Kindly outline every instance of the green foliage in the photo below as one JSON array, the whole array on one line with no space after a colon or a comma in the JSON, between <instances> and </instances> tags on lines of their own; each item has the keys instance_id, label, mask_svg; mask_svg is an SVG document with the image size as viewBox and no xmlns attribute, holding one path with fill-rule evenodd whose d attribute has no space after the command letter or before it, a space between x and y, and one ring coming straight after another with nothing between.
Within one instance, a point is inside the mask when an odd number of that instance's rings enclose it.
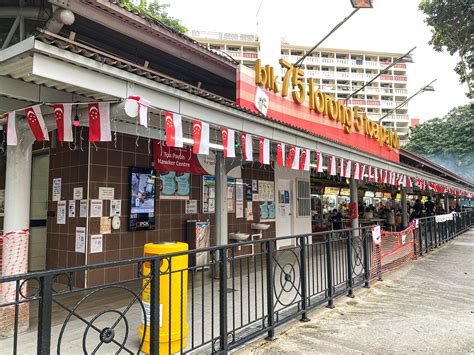
<instances>
[{"instance_id":1,"label":"green foliage","mask_svg":"<svg viewBox=\"0 0 474 355\"><path fill-rule=\"evenodd\" d=\"M468 87L468 97L474 98L473 88L474 46L474 41L473 37L474 29L474 5L471 5L473 0L422 0L418 7L426 16L425 23L431 27L432 37L429 44L433 46L435 50L440 52L447 50L452 55L458 53L460 60L454 69L459 76L461 83L466 83Z\"/></svg>"},{"instance_id":2,"label":"green foliage","mask_svg":"<svg viewBox=\"0 0 474 355\"><path fill-rule=\"evenodd\" d=\"M154 0L150 1L141 0L139 4L135 5L133 1L127 0L117 0L118 4L123 7L127 9L152 18L159 21L164 24L182 33L189 31L179 20L169 16L166 10L169 6L169 4L160 4L158 0Z\"/></svg>"},{"instance_id":3,"label":"green foliage","mask_svg":"<svg viewBox=\"0 0 474 355\"><path fill-rule=\"evenodd\" d=\"M474 103L454 108L447 115L442 118L436 118L419 125L411 129L411 136L409 141L405 148L409 150L424 156L462 176L474 181Z\"/></svg>"}]
</instances>

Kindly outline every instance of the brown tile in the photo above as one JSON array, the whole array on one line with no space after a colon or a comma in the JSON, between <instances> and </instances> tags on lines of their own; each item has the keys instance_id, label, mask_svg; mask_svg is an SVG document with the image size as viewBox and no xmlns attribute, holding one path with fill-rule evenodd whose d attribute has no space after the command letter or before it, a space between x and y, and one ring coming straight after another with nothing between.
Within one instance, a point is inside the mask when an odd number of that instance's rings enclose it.
<instances>
[{"instance_id":1,"label":"brown tile","mask_svg":"<svg viewBox=\"0 0 474 355\"><path fill-rule=\"evenodd\" d=\"M108 252L114 250L118 250L120 246L120 234L112 234L104 236L105 242L105 250Z\"/></svg>"},{"instance_id":2,"label":"brown tile","mask_svg":"<svg viewBox=\"0 0 474 355\"><path fill-rule=\"evenodd\" d=\"M147 238L146 240L147 235L145 234L148 232L144 231L138 231L134 233L135 238L134 239L134 244L133 242L134 247L143 247L143 246L146 242Z\"/></svg>"},{"instance_id":3,"label":"brown tile","mask_svg":"<svg viewBox=\"0 0 474 355\"><path fill-rule=\"evenodd\" d=\"M120 280L119 267L115 267L113 268L109 268L104 270L105 284L117 282Z\"/></svg>"},{"instance_id":4,"label":"brown tile","mask_svg":"<svg viewBox=\"0 0 474 355\"><path fill-rule=\"evenodd\" d=\"M120 260L130 259L133 258L133 254L134 252L133 248L129 248L125 249L121 249L119 250L120 254Z\"/></svg>"},{"instance_id":5,"label":"brown tile","mask_svg":"<svg viewBox=\"0 0 474 355\"><path fill-rule=\"evenodd\" d=\"M119 150L115 149L111 149L107 151L107 162L108 166L122 167L122 152Z\"/></svg>"},{"instance_id":6,"label":"brown tile","mask_svg":"<svg viewBox=\"0 0 474 355\"><path fill-rule=\"evenodd\" d=\"M120 281L123 281L132 279L136 277L136 274L132 265L123 265L125 266L120 266L119 269Z\"/></svg>"},{"instance_id":7,"label":"brown tile","mask_svg":"<svg viewBox=\"0 0 474 355\"><path fill-rule=\"evenodd\" d=\"M87 277L87 281L88 287L90 287L104 284L104 271L103 269L100 269L96 270L90 270L88 273Z\"/></svg>"},{"instance_id":8,"label":"brown tile","mask_svg":"<svg viewBox=\"0 0 474 355\"><path fill-rule=\"evenodd\" d=\"M120 248L118 249L123 249L132 248L133 246L133 234L132 232L128 232L126 233L122 233L120 236Z\"/></svg>"},{"instance_id":9,"label":"brown tile","mask_svg":"<svg viewBox=\"0 0 474 355\"><path fill-rule=\"evenodd\" d=\"M92 149L91 154L91 164L94 165L106 165L107 163L107 153L108 155L107 149L103 148L99 148L96 150L97 149Z\"/></svg>"},{"instance_id":10,"label":"brown tile","mask_svg":"<svg viewBox=\"0 0 474 355\"><path fill-rule=\"evenodd\" d=\"M119 183L119 185L122 181L122 169L119 167L110 167L110 165L107 169L107 174L108 180L106 180L110 183Z\"/></svg>"},{"instance_id":11,"label":"brown tile","mask_svg":"<svg viewBox=\"0 0 474 355\"><path fill-rule=\"evenodd\" d=\"M105 252L105 262L108 262L120 260L120 254L119 250L111 250Z\"/></svg>"},{"instance_id":12,"label":"brown tile","mask_svg":"<svg viewBox=\"0 0 474 355\"><path fill-rule=\"evenodd\" d=\"M101 253L90 253L89 256L88 260L88 264L93 264L100 263L104 262L104 254L103 252Z\"/></svg>"},{"instance_id":13,"label":"brown tile","mask_svg":"<svg viewBox=\"0 0 474 355\"><path fill-rule=\"evenodd\" d=\"M90 176L90 180L99 182L103 184L106 180L107 176L107 167L104 165L91 165Z\"/></svg>"},{"instance_id":14,"label":"brown tile","mask_svg":"<svg viewBox=\"0 0 474 355\"><path fill-rule=\"evenodd\" d=\"M124 151L122 154L122 167L127 168L133 166L135 166L135 155L134 153L126 152Z\"/></svg>"}]
</instances>

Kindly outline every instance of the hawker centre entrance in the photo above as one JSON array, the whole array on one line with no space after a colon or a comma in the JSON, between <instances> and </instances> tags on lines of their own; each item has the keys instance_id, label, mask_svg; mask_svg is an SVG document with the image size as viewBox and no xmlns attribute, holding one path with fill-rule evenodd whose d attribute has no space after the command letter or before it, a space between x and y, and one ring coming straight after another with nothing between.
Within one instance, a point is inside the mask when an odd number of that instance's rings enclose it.
<instances>
[{"instance_id":1,"label":"hawker centre entrance","mask_svg":"<svg viewBox=\"0 0 474 355\"><path fill-rule=\"evenodd\" d=\"M333 228L329 213L335 209L342 213L344 226L359 226L358 206L369 198L400 200L394 208L405 209L407 192L428 191L431 184L454 196L464 190L464 186L400 163L400 151L387 131L376 136L362 126L349 132L341 122L358 122L359 113L347 109L341 119L313 110L258 84L253 70L242 66L233 68L236 79L236 102L177 81L150 79L152 71L142 68L138 74L132 64L120 69L112 64L105 64L97 71L96 60L80 55L84 45L56 34L44 33L40 37L30 38L6 51L3 62L2 93L3 124L9 133L3 136L6 153L2 157L4 164L5 215L3 219L4 234L29 229L32 235L23 251L30 250L30 263L26 255L21 270L53 269L140 257L147 242L185 241L196 247L209 246L328 230ZM124 267L117 272L105 273L87 272L73 281L77 288L128 278L135 271ZM46 169L47 180L38 180L39 169L35 163L40 155L44 161L40 169ZM12 74L21 61L25 68L23 76L13 78ZM109 62L110 55L97 51L96 57ZM277 248L288 247L289 240L277 242ZM46 206L38 218L35 214L38 206ZM256 252L250 248L241 248L241 254ZM263 101L269 107L266 112L257 104ZM196 233L203 236L200 244L196 244ZM4 268L8 267L8 260L3 259Z\"/></svg>"}]
</instances>

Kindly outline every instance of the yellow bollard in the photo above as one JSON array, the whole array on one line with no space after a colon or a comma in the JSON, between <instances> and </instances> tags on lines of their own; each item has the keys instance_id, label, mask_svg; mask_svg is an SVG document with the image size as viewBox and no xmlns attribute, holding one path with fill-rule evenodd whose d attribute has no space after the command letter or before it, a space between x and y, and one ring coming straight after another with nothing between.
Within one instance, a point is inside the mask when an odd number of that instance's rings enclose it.
<instances>
[{"instance_id":1,"label":"yellow bollard","mask_svg":"<svg viewBox=\"0 0 474 355\"><path fill-rule=\"evenodd\" d=\"M159 342L159 351L164 354L180 352L186 348L186 336L188 331L188 327L186 319L188 267L188 255L175 256L171 258L171 270L169 270L169 259L163 259L160 268L160 299ZM171 242L169 243L149 243L144 245L144 256L152 256L180 252L188 250L188 244L180 242ZM150 335L149 331L150 313L150 283L144 291L142 295L142 300L145 306L147 321L147 330L141 351L147 354L150 354ZM143 268L143 274L146 275L150 272L150 267L149 263L144 263ZM143 320L139 330L139 338L141 341L144 331ZM144 284L149 280L144 279Z\"/></svg>"}]
</instances>

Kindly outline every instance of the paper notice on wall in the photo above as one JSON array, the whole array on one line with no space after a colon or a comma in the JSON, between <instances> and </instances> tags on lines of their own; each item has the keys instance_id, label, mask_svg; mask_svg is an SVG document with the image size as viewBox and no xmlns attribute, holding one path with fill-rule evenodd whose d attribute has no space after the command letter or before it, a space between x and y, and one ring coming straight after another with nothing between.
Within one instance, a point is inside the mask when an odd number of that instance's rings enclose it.
<instances>
[{"instance_id":1,"label":"paper notice on wall","mask_svg":"<svg viewBox=\"0 0 474 355\"><path fill-rule=\"evenodd\" d=\"M253 206L252 201L247 201L246 216L247 221L253 221Z\"/></svg>"},{"instance_id":2,"label":"paper notice on wall","mask_svg":"<svg viewBox=\"0 0 474 355\"><path fill-rule=\"evenodd\" d=\"M76 217L76 200L69 200L68 203L68 217L70 218L72 218Z\"/></svg>"},{"instance_id":3,"label":"paper notice on wall","mask_svg":"<svg viewBox=\"0 0 474 355\"><path fill-rule=\"evenodd\" d=\"M244 205L243 201L236 201L236 218L243 218L244 216Z\"/></svg>"},{"instance_id":4,"label":"paper notice on wall","mask_svg":"<svg viewBox=\"0 0 474 355\"><path fill-rule=\"evenodd\" d=\"M60 201L58 201L57 206L57 224L66 224L66 201L64 200Z\"/></svg>"},{"instance_id":5,"label":"paper notice on wall","mask_svg":"<svg viewBox=\"0 0 474 355\"><path fill-rule=\"evenodd\" d=\"M111 218L109 217L101 217L100 220L100 233L103 234L111 234Z\"/></svg>"},{"instance_id":6,"label":"paper notice on wall","mask_svg":"<svg viewBox=\"0 0 474 355\"><path fill-rule=\"evenodd\" d=\"M81 253L85 253L85 242L86 234L85 227L76 227L75 244L75 252Z\"/></svg>"},{"instance_id":7,"label":"paper notice on wall","mask_svg":"<svg viewBox=\"0 0 474 355\"><path fill-rule=\"evenodd\" d=\"M111 200L110 216L121 216L121 200Z\"/></svg>"},{"instance_id":8,"label":"paper notice on wall","mask_svg":"<svg viewBox=\"0 0 474 355\"><path fill-rule=\"evenodd\" d=\"M241 179L236 179L236 201L243 201L244 197L244 187L243 180Z\"/></svg>"},{"instance_id":9,"label":"paper notice on wall","mask_svg":"<svg viewBox=\"0 0 474 355\"><path fill-rule=\"evenodd\" d=\"M376 225L378 226L372 226L372 234L373 242L377 245L379 245L381 242L381 230L380 225Z\"/></svg>"},{"instance_id":10,"label":"paper notice on wall","mask_svg":"<svg viewBox=\"0 0 474 355\"><path fill-rule=\"evenodd\" d=\"M52 201L60 201L61 199L61 178L55 178L53 179L52 194Z\"/></svg>"},{"instance_id":11,"label":"paper notice on wall","mask_svg":"<svg viewBox=\"0 0 474 355\"><path fill-rule=\"evenodd\" d=\"M189 200L185 201L185 213L188 214L196 214L197 212L198 205L197 200Z\"/></svg>"},{"instance_id":12,"label":"paper notice on wall","mask_svg":"<svg viewBox=\"0 0 474 355\"><path fill-rule=\"evenodd\" d=\"M103 251L103 237L101 234L97 234L95 235L91 235L91 242L90 249L90 253L99 253Z\"/></svg>"},{"instance_id":13,"label":"paper notice on wall","mask_svg":"<svg viewBox=\"0 0 474 355\"><path fill-rule=\"evenodd\" d=\"M75 187L77 188L73 188L73 199L76 200L82 200L83 198L83 187Z\"/></svg>"},{"instance_id":14,"label":"paper notice on wall","mask_svg":"<svg viewBox=\"0 0 474 355\"><path fill-rule=\"evenodd\" d=\"M82 218L86 218L88 213L88 201L86 200L80 200L80 210L79 217Z\"/></svg>"},{"instance_id":15,"label":"paper notice on wall","mask_svg":"<svg viewBox=\"0 0 474 355\"><path fill-rule=\"evenodd\" d=\"M113 200L114 198L114 188L108 187L99 187L99 199L104 200Z\"/></svg>"},{"instance_id":16,"label":"paper notice on wall","mask_svg":"<svg viewBox=\"0 0 474 355\"><path fill-rule=\"evenodd\" d=\"M103 201L101 200L91 200L91 207L90 216L91 218L98 217L102 217Z\"/></svg>"}]
</instances>

